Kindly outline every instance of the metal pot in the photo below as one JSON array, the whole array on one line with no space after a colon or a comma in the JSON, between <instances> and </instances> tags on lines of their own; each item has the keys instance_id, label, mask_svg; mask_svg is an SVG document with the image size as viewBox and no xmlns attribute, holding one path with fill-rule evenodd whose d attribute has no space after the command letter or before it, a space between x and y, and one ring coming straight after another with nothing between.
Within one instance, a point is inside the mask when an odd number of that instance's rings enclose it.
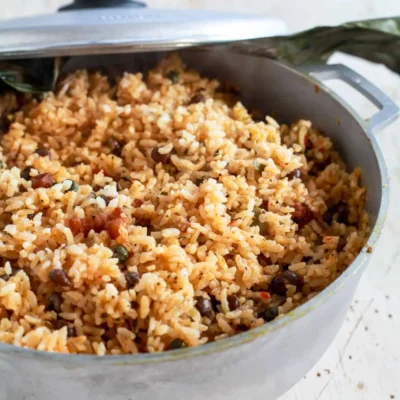
<instances>
[{"instance_id":1,"label":"metal pot","mask_svg":"<svg viewBox=\"0 0 400 400\"><path fill-rule=\"evenodd\" d=\"M222 46L209 49L185 50L180 53L187 64L206 75L237 83L243 90L242 102L247 106L275 116L278 121L290 122L299 118L310 119L315 126L331 137L349 167L360 166L364 171L363 182L367 189L367 206L370 214L371 234L366 247L347 270L331 285L314 298L283 317L254 330L199 347L161 353L103 357L47 353L20 348L0 343L0 399L49 400L93 399L100 400L154 400L251 399L259 395L266 399L275 399L300 379L312 367L325 351L341 326L361 275L369 260L368 247L374 247L382 228L388 206L388 177L384 161L374 136L382 128L397 118L400 110L385 94L356 73L341 65L320 66L307 71L299 71L269 59L226 52ZM1 59L41 56L96 54L114 52L131 54L100 56L84 56L72 58L66 66L66 71L84 67L111 66L114 71L143 71L154 65L164 54L155 52L141 53L136 52L188 47L192 45L280 34L284 28L281 22L248 17L195 12L155 12L127 7L121 12L116 9L79 14L65 13L54 16L7 22L0 26ZM381 110L367 122L363 120L342 100L320 82L328 79L339 79L348 83L372 101ZM92 0L75 0L75 6L94 5ZM129 0L114 0L113 4L129 6Z\"/></svg>"},{"instance_id":2,"label":"metal pot","mask_svg":"<svg viewBox=\"0 0 400 400\"><path fill-rule=\"evenodd\" d=\"M361 76L342 65L328 65L301 72L272 60L253 56L226 53L219 48L210 51L192 50L181 52L186 63L207 75L236 82L243 90L243 102L250 107L255 105L264 112L273 113L279 121L292 121L299 118L309 119L332 139L350 168L360 166L364 171L363 182L367 189L367 205L371 220L371 233L366 247L347 270L331 285L314 298L282 318L245 333L199 347L161 353L103 357L79 355L67 355L41 352L0 344L0 363L1 399L47 400L94 399L98 400L169 399L213 400L254 398L259 395L267 399L275 399L303 377L327 349L342 324L361 275L369 260L368 247L374 247L381 231L388 205L388 176L383 158L375 139L375 134L399 115L399 108L381 91ZM320 82L332 78L346 81L381 109L368 122L363 120L342 100ZM111 65L126 70L149 68L162 54L157 53L119 56L83 57L74 59L69 68Z\"/></svg>"}]
</instances>

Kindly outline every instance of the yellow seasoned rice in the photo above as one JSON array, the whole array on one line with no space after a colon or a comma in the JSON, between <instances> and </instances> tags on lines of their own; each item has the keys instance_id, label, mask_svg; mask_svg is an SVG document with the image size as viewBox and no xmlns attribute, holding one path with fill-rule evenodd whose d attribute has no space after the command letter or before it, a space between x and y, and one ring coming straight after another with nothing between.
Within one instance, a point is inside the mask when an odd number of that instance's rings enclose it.
<instances>
[{"instance_id":1,"label":"yellow seasoned rice","mask_svg":"<svg viewBox=\"0 0 400 400\"><path fill-rule=\"evenodd\" d=\"M141 74L125 73L113 87L102 74L79 71L63 79L56 92L39 101L32 97L18 98L12 94L4 95L0 103L0 112L11 122L1 139L0 206L0 341L19 346L49 351L103 355L161 351L186 346L196 346L257 327L305 302L336 279L360 252L368 234L368 215L364 209L365 189L360 184L361 170L348 172L330 140L314 129L310 121L300 120L290 126L281 125L269 116L259 121L217 81L201 77L196 71L186 70L177 56L173 54L145 77Z\"/></svg>"}]
</instances>

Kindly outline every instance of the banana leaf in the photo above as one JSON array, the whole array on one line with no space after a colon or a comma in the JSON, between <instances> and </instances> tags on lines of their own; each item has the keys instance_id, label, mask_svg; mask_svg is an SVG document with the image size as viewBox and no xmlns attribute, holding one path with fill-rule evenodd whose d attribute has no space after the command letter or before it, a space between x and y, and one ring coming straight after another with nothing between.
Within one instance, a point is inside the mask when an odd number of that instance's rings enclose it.
<instances>
[{"instance_id":1,"label":"banana leaf","mask_svg":"<svg viewBox=\"0 0 400 400\"><path fill-rule=\"evenodd\" d=\"M13 88L16 92L35 94L45 93L52 90L55 84L59 74L61 66L64 60L60 58L40 58L38 59L31 59L12 61L6 61L0 62L0 81L3 87Z\"/></svg>"},{"instance_id":2,"label":"banana leaf","mask_svg":"<svg viewBox=\"0 0 400 400\"><path fill-rule=\"evenodd\" d=\"M400 16L396 17L350 22L334 27L318 27L291 35L242 41L229 44L230 49L243 53L275 58L296 66L303 66L312 64L325 63L334 52L339 51L377 63L381 63L394 72L400 73Z\"/></svg>"},{"instance_id":3,"label":"banana leaf","mask_svg":"<svg viewBox=\"0 0 400 400\"><path fill-rule=\"evenodd\" d=\"M400 74L400 16L394 17L351 22L336 26L318 27L291 35L277 37L248 40L223 44L228 50L242 53L275 58L296 66L302 66L312 64L325 63L334 52L339 51L377 63L383 64L393 71ZM25 93L41 93L51 91L54 87L65 59L57 58L45 58L47 59L24 60L0 63L0 82L17 91Z\"/></svg>"}]
</instances>

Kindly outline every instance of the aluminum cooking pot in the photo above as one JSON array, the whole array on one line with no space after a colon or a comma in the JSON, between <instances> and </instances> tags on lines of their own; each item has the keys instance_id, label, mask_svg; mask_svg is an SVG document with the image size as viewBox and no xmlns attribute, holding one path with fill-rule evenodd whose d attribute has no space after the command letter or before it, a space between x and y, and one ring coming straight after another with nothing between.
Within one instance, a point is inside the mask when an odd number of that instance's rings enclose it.
<instances>
[{"instance_id":1,"label":"aluminum cooking pot","mask_svg":"<svg viewBox=\"0 0 400 400\"><path fill-rule=\"evenodd\" d=\"M320 66L306 72L297 70L272 60L253 56L226 53L217 48L207 51L190 49L181 52L185 62L207 76L226 79L237 83L243 90L242 101L249 107L257 106L261 111L275 115L279 121L291 122L299 118L309 119L333 140L349 168L359 166L364 170L363 182L367 189L367 205L370 215L371 233L367 245L345 272L331 285L311 300L281 318L256 329L223 340L198 347L161 353L103 357L47 353L0 344L0 399L49 400L93 399L100 400L202 400L206 398L217 400L252 399L258 396L270 400L275 399L303 377L327 349L341 326L360 278L369 261L368 247L374 247L381 232L388 205L388 177L383 157L375 139L376 133L399 116L399 109L385 94L358 74L341 65ZM158 52L132 55L79 57L71 60L70 71L79 67L111 66L122 70L143 70L151 67L164 54ZM351 85L375 104L380 109L368 122L361 119L346 103L320 82L331 78L340 79Z\"/></svg>"},{"instance_id":2,"label":"aluminum cooking pot","mask_svg":"<svg viewBox=\"0 0 400 400\"><path fill-rule=\"evenodd\" d=\"M368 247L374 247L381 231L388 205L388 177L384 161L374 135L398 117L399 109L387 96L358 74L341 65L320 66L307 71L299 71L270 59L227 52L223 46L206 49L192 49L180 51L184 61L204 75L237 83L242 89L242 101L246 106L274 116L280 122L289 123L299 118L310 119L315 126L331 138L349 168L362 167L363 183L367 189L367 205L370 216L371 233L366 247L345 272L331 285L311 300L281 318L256 329L223 340L198 347L161 353L103 357L49 353L20 348L0 343L0 400L72 400L200 400L207 398L214 400L233 400L252 399L258 396L268 400L275 399L303 377L327 349L342 324L361 275L369 260ZM78 14L68 11L52 16L5 22L0 25L0 59L64 55L82 56L70 58L63 71L70 72L78 68L109 67L114 71L145 71L154 66L165 54L159 51L212 43L282 34L284 30L280 21L199 11L154 11L133 7L128 0L113 0L112 5L125 5L123 9L84 11ZM380 110L368 122L364 121L342 100L320 82L328 79L340 79L351 85L375 104ZM75 0L73 7L93 6L93 0ZM111 1L101 0L106 6ZM99 55L113 53L128 54Z\"/></svg>"}]
</instances>

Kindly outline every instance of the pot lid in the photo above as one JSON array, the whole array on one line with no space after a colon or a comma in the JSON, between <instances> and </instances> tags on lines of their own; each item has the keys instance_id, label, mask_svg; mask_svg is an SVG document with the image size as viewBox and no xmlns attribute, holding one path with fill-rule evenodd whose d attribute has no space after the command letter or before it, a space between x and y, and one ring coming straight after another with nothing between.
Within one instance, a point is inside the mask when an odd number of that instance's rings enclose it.
<instances>
[{"instance_id":1,"label":"pot lid","mask_svg":"<svg viewBox=\"0 0 400 400\"><path fill-rule=\"evenodd\" d=\"M105 2L114 6L110 7L72 10L73 7L59 13L4 21L0 22L0 59L7 59L62 56L147 51L168 50L191 46L259 38L285 34L285 24L279 20L256 16L197 10L147 9L136 3L134 7L115 7L116 1Z\"/></svg>"}]
</instances>

